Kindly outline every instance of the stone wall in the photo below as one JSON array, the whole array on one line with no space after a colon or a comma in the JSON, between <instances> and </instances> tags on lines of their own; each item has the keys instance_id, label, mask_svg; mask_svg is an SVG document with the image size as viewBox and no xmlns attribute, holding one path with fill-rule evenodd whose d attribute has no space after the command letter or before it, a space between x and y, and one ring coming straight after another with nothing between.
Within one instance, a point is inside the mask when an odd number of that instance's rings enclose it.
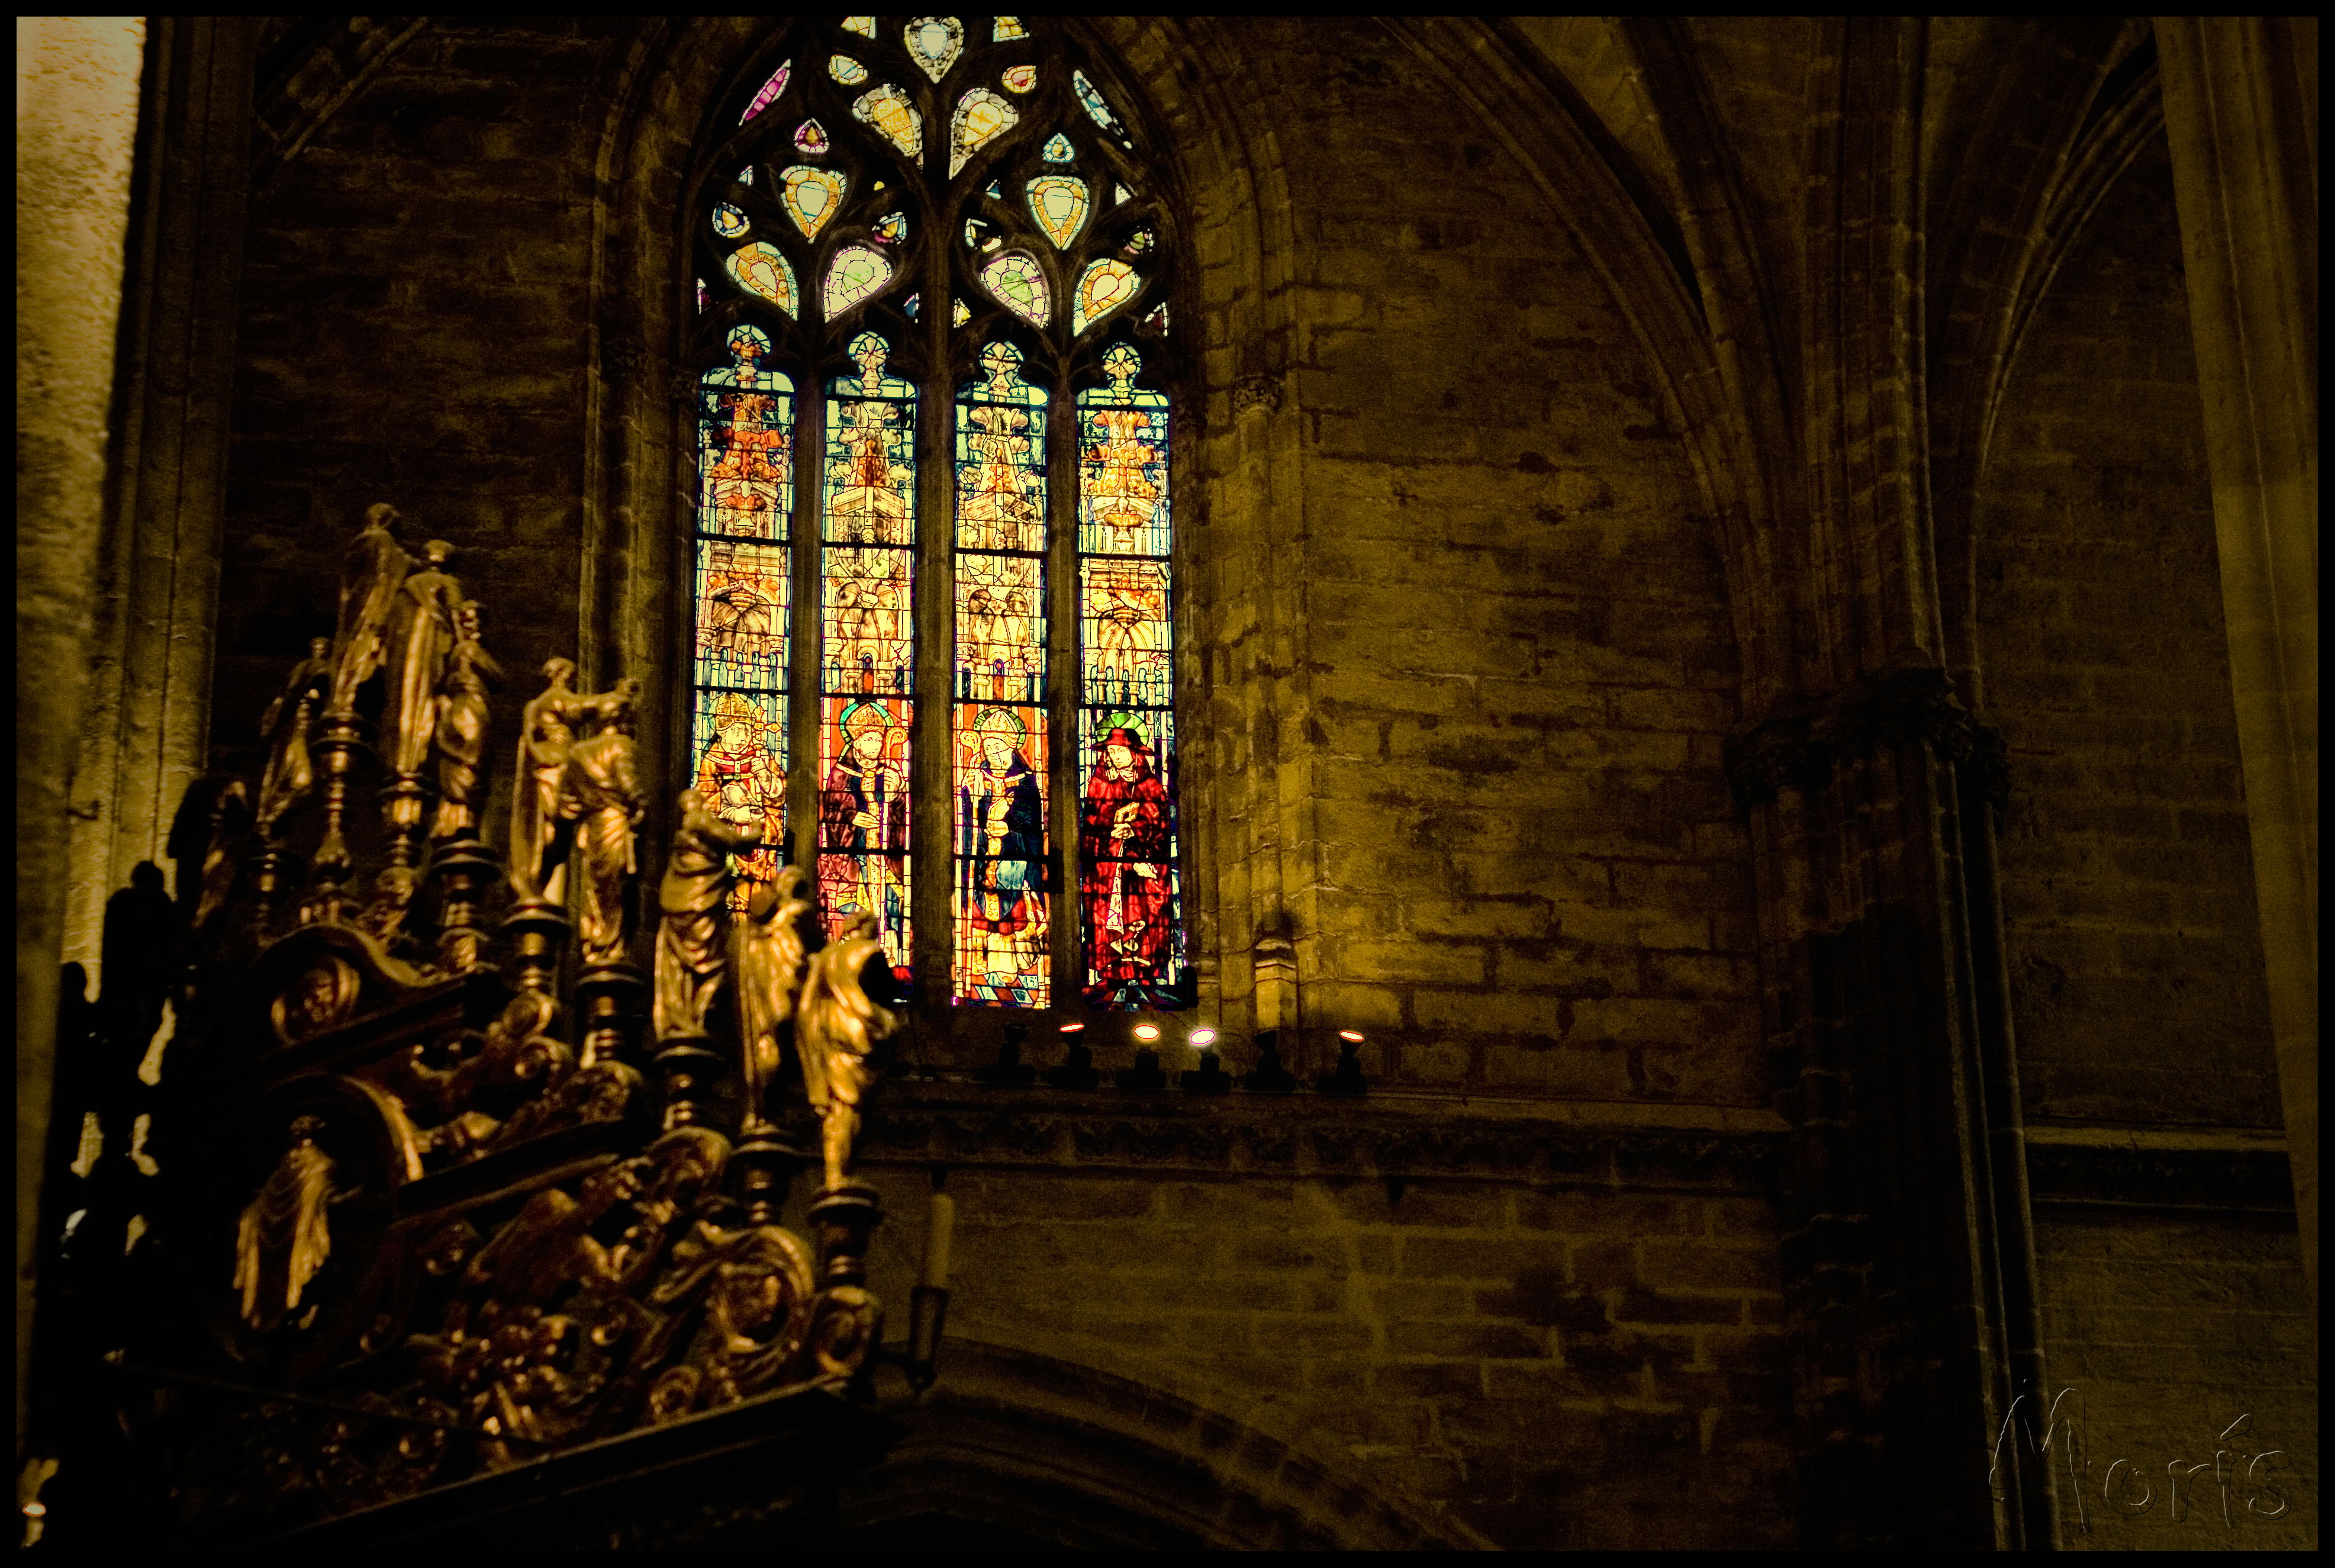
<instances>
[{"instance_id":1,"label":"stone wall","mask_svg":"<svg viewBox=\"0 0 2335 1568\"><path fill-rule=\"evenodd\" d=\"M2196 382L2170 174L2160 134L2111 189L2030 323L2006 392L1979 520L1979 597L1987 711L2010 746L2010 804L2000 841L2008 945L2028 1118L2049 1154L2160 1160L2173 1175L2156 1203L2051 1203L2039 1210L2036 1234L2050 1392L2078 1412L2080 1484L2060 1486L2063 1544L2089 1549L2290 1549L2315 1539L2316 1439L2308 1300L2282 1160L2261 1208L2219 1208L2183 1171L2240 1151L2275 1151L2281 1121ZM2217 1448L2239 1470L2269 1449L2275 1488L2241 1485L2225 1505L2214 1469Z\"/></svg>"},{"instance_id":2,"label":"stone wall","mask_svg":"<svg viewBox=\"0 0 2335 1568\"><path fill-rule=\"evenodd\" d=\"M1422 30L1243 19L1094 24L1169 153L1189 264L1174 307L1189 354L1178 404L1186 813L1202 1007L1243 1072L1255 1031L1280 1027L1301 1074L1329 1066L1331 1031L1361 1031L1371 1098L1141 1095L982 1086L998 1020L926 1012L871 1136L890 1214L872 1285L904 1310L925 1189L940 1176L963 1214L954 1334L1216 1413L1458 1540L1513 1547L1766 1547L1841 1540L2002 1529L1960 1470L1901 1495L1872 1479L1924 1465L1828 1469L1823 1446L1865 1459L1913 1429L1942 1453L2000 1392L1949 1276L2000 1241L1955 1181L1966 1077L1958 935L1858 915L1901 866L1928 892L1943 760L1899 742L1841 813L1880 835L1870 864L1788 831L1764 840L1757 897L1749 829L1721 768L1727 737L1917 647L1889 593L1921 598L1918 433L1894 425L1911 279L1858 275L1904 241L1867 203L1920 184L1895 159L1923 137L1827 74L1903 55L1913 24L1737 21L1657 30L1539 29L1542 46L1603 62L1574 89L1642 164L1625 201L1670 205L1661 258L1724 344L1688 367L1727 432L1681 431L1681 373L1643 289L1558 198L1545 149L1464 106ZM368 503L400 506L410 546L447 537L507 673L496 753L551 654L673 692L686 478L673 469L670 309L684 250L669 203L746 23L454 18L267 27L240 308L210 757L256 774L258 716L309 637L331 629L335 565ZM2278 1121L2195 389L2168 175L2154 151L2117 186L2034 312L2003 399L1977 521L1982 719L2010 742L2002 886L2028 1117L2040 1127L2271 1142ZM2039 1241L2050 1376L2085 1389L2095 1458L2186 1454L2193 1406L2253 1405L2264 1440L2315 1456L2294 1271L2276 1206L2119 1205L2047 1195ZM1855 1108L1865 1150L1817 1184L1847 1111L1817 1095L1788 1129L1760 1041L1807 1028L1884 1067ZM1879 1248L1893 1283L1951 1335L1842 1337L1855 1285L1831 1234L1914 1217ZM1952 1410L1855 1410L1858 1389L1923 1389L1891 1358L1951 1386ZM1825 487L1844 481L1876 537L1844 542ZM2291 1543L2315 1528L2315 1495L2248 1541ZM1708 94L1694 137L1662 119L1693 81ZM1744 649L1770 650L1759 705L1742 697ZM1099 1067L1125 1067L1134 1042L1092 1029ZM1665 82L1629 63L1649 43L1676 57ZM652 767L678 720L644 724Z\"/></svg>"},{"instance_id":3,"label":"stone wall","mask_svg":"<svg viewBox=\"0 0 2335 1568\"><path fill-rule=\"evenodd\" d=\"M2160 140L2112 190L2030 325L2007 389L1979 524L1981 647L1989 712L2010 746L2011 796L2000 850L2021 1059L2030 1117L2274 1127L2280 1122L2195 378L2169 172Z\"/></svg>"},{"instance_id":4,"label":"stone wall","mask_svg":"<svg viewBox=\"0 0 2335 1568\"><path fill-rule=\"evenodd\" d=\"M212 750L218 766L256 771L259 715L311 635L330 634L338 557L372 502L387 499L405 512L408 547L441 537L457 546L454 570L489 609L489 642L518 688L531 692L545 658L575 653L586 413L592 170L606 108L592 90L624 25L547 20L429 27L383 65L254 196L244 288Z\"/></svg>"}]
</instances>

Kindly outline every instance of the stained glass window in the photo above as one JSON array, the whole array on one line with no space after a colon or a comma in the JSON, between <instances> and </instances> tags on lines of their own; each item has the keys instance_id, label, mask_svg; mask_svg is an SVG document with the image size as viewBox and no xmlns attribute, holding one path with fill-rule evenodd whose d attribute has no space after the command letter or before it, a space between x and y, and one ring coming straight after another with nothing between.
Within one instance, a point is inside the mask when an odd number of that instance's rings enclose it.
<instances>
[{"instance_id":1,"label":"stained glass window","mask_svg":"<svg viewBox=\"0 0 2335 1568\"><path fill-rule=\"evenodd\" d=\"M897 979L911 977L910 743L915 712L914 561L916 392L907 381L884 374L890 346L877 334L862 333L849 345L859 373L829 382L823 490L820 781L817 882L830 931L862 915L873 916Z\"/></svg>"},{"instance_id":2,"label":"stained glass window","mask_svg":"<svg viewBox=\"0 0 2335 1568\"><path fill-rule=\"evenodd\" d=\"M1142 362L1135 349L1120 343L1103 356L1107 384L1080 395L1078 538L1081 666L1079 700L1080 880L1083 991L1090 1006L1139 1008L1177 1005L1186 965L1176 827L1168 399L1135 384Z\"/></svg>"},{"instance_id":3,"label":"stained glass window","mask_svg":"<svg viewBox=\"0 0 2335 1568\"><path fill-rule=\"evenodd\" d=\"M954 890L954 997L961 1002L1039 1007L1051 1001L1051 929L1047 870L1048 717L1044 705L1046 669L1046 394L1022 379L1021 352L993 342L980 354L981 379L962 389L956 412L955 652L953 698L955 886Z\"/></svg>"},{"instance_id":4,"label":"stained glass window","mask_svg":"<svg viewBox=\"0 0 2335 1568\"><path fill-rule=\"evenodd\" d=\"M761 826L768 847L741 863L741 899L790 856L811 873L828 930L871 921L899 983L933 1003L1022 1009L1165 1009L1192 1002L1177 811L1170 402L1167 292L1180 231L1138 145L1146 121L1116 76L1048 18L898 17L789 20L770 53L806 63L737 83L741 129L707 155L694 211L700 493L694 510L692 780L724 815ZM807 737L789 812L790 737Z\"/></svg>"},{"instance_id":5,"label":"stained glass window","mask_svg":"<svg viewBox=\"0 0 2335 1568\"><path fill-rule=\"evenodd\" d=\"M743 859L734 897L741 908L753 883L774 878L783 853L788 748L788 692L795 391L790 377L763 366L772 349L770 335L751 325L738 325L728 335L729 362L701 377L698 411L700 489L696 514L692 778L723 818L761 828L766 847Z\"/></svg>"}]
</instances>

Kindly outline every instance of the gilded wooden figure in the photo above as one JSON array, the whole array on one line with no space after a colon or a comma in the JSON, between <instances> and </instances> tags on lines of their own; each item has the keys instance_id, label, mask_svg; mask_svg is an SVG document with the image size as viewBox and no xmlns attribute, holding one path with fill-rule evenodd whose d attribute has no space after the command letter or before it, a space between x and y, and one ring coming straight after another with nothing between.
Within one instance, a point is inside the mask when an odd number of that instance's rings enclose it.
<instances>
[{"instance_id":1,"label":"gilded wooden figure","mask_svg":"<svg viewBox=\"0 0 2335 1568\"><path fill-rule=\"evenodd\" d=\"M769 1110L770 1089L780 1071L808 960L821 944L816 908L803 895L808 877L799 867L781 866L774 882L755 884L745 910L732 928L731 947L746 1103L745 1137L773 1130Z\"/></svg>"},{"instance_id":2,"label":"gilded wooden figure","mask_svg":"<svg viewBox=\"0 0 2335 1568\"><path fill-rule=\"evenodd\" d=\"M654 1024L658 1039L703 1036L712 1002L728 965L723 926L732 875L729 857L752 850L761 842L759 825L732 826L716 816L703 795L692 789L680 796L681 818L659 893L661 922L657 935L654 974Z\"/></svg>"},{"instance_id":3,"label":"gilded wooden figure","mask_svg":"<svg viewBox=\"0 0 2335 1568\"><path fill-rule=\"evenodd\" d=\"M387 697L381 718L380 751L385 766L398 775L418 774L423 769L438 720L448 661L458 637L457 617L462 602L460 582L443 569L453 550L445 540L432 539L425 547L425 565L404 578L392 599L389 623L384 634L384 659L389 672Z\"/></svg>"},{"instance_id":4,"label":"gilded wooden figure","mask_svg":"<svg viewBox=\"0 0 2335 1568\"><path fill-rule=\"evenodd\" d=\"M647 805L638 785L635 735L639 682L627 678L608 692L579 700L580 712L592 732L571 745L560 785L558 813L572 837L574 857L580 864L582 909L577 930L578 952L587 967L620 963L629 931L630 887L637 871L636 830Z\"/></svg>"},{"instance_id":5,"label":"gilded wooden figure","mask_svg":"<svg viewBox=\"0 0 2335 1568\"><path fill-rule=\"evenodd\" d=\"M377 503L367 509L365 523L345 551L340 586L338 629L335 640L335 663L327 711L339 717L354 714L357 690L385 663L385 635L396 595L413 562L394 537L401 515L389 504Z\"/></svg>"},{"instance_id":6,"label":"gilded wooden figure","mask_svg":"<svg viewBox=\"0 0 2335 1568\"><path fill-rule=\"evenodd\" d=\"M887 986L891 972L873 915L862 915L848 921L835 939L810 960L796 1019L797 1048L809 1102L821 1118L826 1185L832 1191L847 1185L859 1123L859 1109L873 1077L873 1050L896 1028L896 1016L869 995L870 981Z\"/></svg>"},{"instance_id":7,"label":"gilded wooden figure","mask_svg":"<svg viewBox=\"0 0 2335 1568\"><path fill-rule=\"evenodd\" d=\"M281 694L272 702L262 719L261 731L270 749L259 784L255 818L261 835L272 838L280 818L313 789L316 777L309 747L309 728L321 702L329 695L334 668L331 638L311 638L308 656L295 666Z\"/></svg>"},{"instance_id":8,"label":"gilded wooden figure","mask_svg":"<svg viewBox=\"0 0 2335 1568\"><path fill-rule=\"evenodd\" d=\"M490 713L489 692L500 690L504 673L481 643L481 608L477 601L464 601L455 611L456 638L449 653L433 740L439 795L431 837L436 842L477 837L480 809L485 799L483 769Z\"/></svg>"},{"instance_id":9,"label":"gilded wooden figure","mask_svg":"<svg viewBox=\"0 0 2335 1568\"><path fill-rule=\"evenodd\" d=\"M289 1147L258 1193L243 1210L238 1224L233 1286L241 1294L241 1315L254 1329L270 1330L300 1306L304 1292L328 1258L332 1246L326 1209L337 1197L333 1186L334 1163L315 1142L325 1127L319 1118L303 1115L291 1123Z\"/></svg>"},{"instance_id":10,"label":"gilded wooden figure","mask_svg":"<svg viewBox=\"0 0 2335 1568\"><path fill-rule=\"evenodd\" d=\"M522 898L557 902L563 895L567 837L560 812L562 786L585 700L572 688L576 667L571 660L555 657L542 666L547 688L523 708L509 850L511 883Z\"/></svg>"}]
</instances>

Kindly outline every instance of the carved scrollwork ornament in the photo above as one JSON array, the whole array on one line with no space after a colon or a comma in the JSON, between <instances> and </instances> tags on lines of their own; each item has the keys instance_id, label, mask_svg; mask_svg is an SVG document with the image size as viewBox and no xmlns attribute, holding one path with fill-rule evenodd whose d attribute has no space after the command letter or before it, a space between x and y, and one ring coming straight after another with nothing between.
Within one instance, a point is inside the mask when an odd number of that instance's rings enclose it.
<instances>
[{"instance_id":1,"label":"carved scrollwork ornament","mask_svg":"<svg viewBox=\"0 0 2335 1568\"><path fill-rule=\"evenodd\" d=\"M551 660L513 735L492 736L489 699L502 677L440 540L410 558L386 506L371 508L343 564L337 634L295 667L263 725L268 761L256 789L208 779L173 832L189 915L208 928L170 1060L189 1139L219 1129L218 1185L185 1184L164 1259L187 1259L181 1308L213 1341L225 1386L256 1373L295 1396L292 1416L220 1406L189 1506L281 1519L368 1507L559 1449L806 1384L864 1389L883 1321L864 1275L880 1206L851 1170L884 1043L896 1029L883 946L864 921L827 940L808 879L790 868L733 912L733 862L761 839L687 793L658 886L654 975L629 963L639 875L638 682L579 692L573 661ZM811 1158L780 1127L796 1064L823 1134L810 1234L777 1224L787 1186ZM487 756L516 741L509 831L481 830ZM664 1103L647 1105L634 1040L644 1012L654 1023ZM245 840L257 841L256 922L218 919L241 888ZM267 913L306 859L298 924L280 931ZM354 833L359 788L377 795L385 837ZM312 855L289 843L321 794ZM485 905L507 879L515 898L491 920Z\"/></svg>"}]
</instances>

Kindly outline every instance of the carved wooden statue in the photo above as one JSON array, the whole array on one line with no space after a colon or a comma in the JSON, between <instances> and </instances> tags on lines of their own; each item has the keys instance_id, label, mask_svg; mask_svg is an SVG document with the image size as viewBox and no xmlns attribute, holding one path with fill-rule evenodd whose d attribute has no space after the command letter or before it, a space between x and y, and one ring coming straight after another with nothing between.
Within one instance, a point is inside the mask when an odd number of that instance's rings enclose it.
<instances>
[{"instance_id":1,"label":"carved wooden statue","mask_svg":"<svg viewBox=\"0 0 2335 1568\"><path fill-rule=\"evenodd\" d=\"M446 674L441 688L434 742L440 798L430 837L435 841L476 837L480 808L485 799L483 767L489 721L489 692L500 689L504 673L481 644L481 609L477 601L463 601L455 613L456 639L448 655Z\"/></svg>"},{"instance_id":2,"label":"carved wooden statue","mask_svg":"<svg viewBox=\"0 0 2335 1568\"><path fill-rule=\"evenodd\" d=\"M521 898L540 898L557 903L563 895L567 837L560 814L561 789L584 702L572 687L577 666L566 658L552 658L542 667L547 687L523 709L509 846L511 881Z\"/></svg>"},{"instance_id":3,"label":"carved wooden statue","mask_svg":"<svg viewBox=\"0 0 2335 1568\"><path fill-rule=\"evenodd\" d=\"M315 788L315 768L308 743L309 727L320 703L330 692L334 668L332 639L311 638L309 656L295 667L282 693L269 704L260 726L270 750L258 787L256 822L262 835L272 838L277 821Z\"/></svg>"},{"instance_id":4,"label":"carved wooden statue","mask_svg":"<svg viewBox=\"0 0 2335 1568\"><path fill-rule=\"evenodd\" d=\"M796 1021L796 1043L809 1099L821 1118L826 1182L830 1191L847 1184L859 1123L859 1108L873 1075L873 1049L894 1031L898 1019L869 996L868 982L879 973L888 985L888 964L873 915L861 914L848 922L833 942L810 960Z\"/></svg>"},{"instance_id":5,"label":"carved wooden statue","mask_svg":"<svg viewBox=\"0 0 2335 1568\"><path fill-rule=\"evenodd\" d=\"M637 868L635 831L647 806L638 784L634 733L639 682L627 677L609 692L583 699L580 706L594 732L572 744L562 777L558 810L562 820L571 823L575 858L580 862L583 905L577 933L580 957L587 967L621 962L628 932L629 888Z\"/></svg>"},{"instance_id":6,"label":"carved wooden statue","mask_svg":"<svg viewBox=\"0 0 2335 1568\"><path fill-rule=\"evenodd\" d=\"M788 1027L793 1021L808 959L821 944L816 906L802 895L807 876L799 867L781 866L774 883L756 883L743 915L733 924L730 942L746 1101L746 1136L771 1129L768 1094L780 1070Z\"/></svg>"},{"instance_id":7,"label":"carved wooden statue","mask_svg":"<svg viewBox=\"0 0 2335 1568\"><path fill-rule=\"evenodd\" d=\"M445 540L432 539L425 547L426 566L403 578L392 600L390 620L384 637L384 656L390 672L388 697L381 720L380 749L385 767L398 775L418 774L423 769L435 730L447 663L458 637L457 617L462 600L459 581L442 569L453 550Z\"/></svg>"},{"instance_id":8,"label":"carved wooden statue","mask_svg":"<svg viewBox=\"0 0 2335 1568\"><path fill-rule=\"evenodd\" d=\"M659 893L661 922L657 934L653 1011L655 1033L659 1040L703 1036L710 1008L726 967L725 915L732 878L730 857L752 851L761 842L759 826L733 827L714 815L705 797L693 789L680 796L681 818Z\"/></svg>"},{"instance_id":9,"label":"carved wooden statue","mask_svg":"<svg viewBox=\"0 0 2335 1568\"><path fill-rule=\"evenodd\" d=\"M241 866L237 849L251 816L244 781L231 779L218 793L210 810L210 831L201 864L200 889L190 927L200 932L225 908L233 893Z\"/></svg>"},{"instance_id":10,"label":"carved wooden statue","mask_svg":"<svg viewBox=\"0 0 2335 1568\"><path fill-rule=\"evenodd\" d=\"M327 1260L332 1247L326 1209L337 1195L333 1189L334 1162L315 1142L325 1123L314 1116L296 1118L290 1128L291 1144L260 1190L242 1212L238 1226L234 1288L242 1293L241 1316L256 1329L269 1330L299 1306L305 1288Z\"/></svg>"},{"instance_id":11,"label":"carved wooden statue","mask_svg":"<svg viewBox=\"0 0 2335 1568\"><path fill-rule=\"evenodd\" d=\"M397 593L413 562L393 536L401 516L392 506L379 502L367 509L365 523L344 554L340 590L338 631L335 642L335 664L327 713L343 716L354 714L357 690L383 665L386 653L384 636Z\"/></svg>"}]
</instances>

